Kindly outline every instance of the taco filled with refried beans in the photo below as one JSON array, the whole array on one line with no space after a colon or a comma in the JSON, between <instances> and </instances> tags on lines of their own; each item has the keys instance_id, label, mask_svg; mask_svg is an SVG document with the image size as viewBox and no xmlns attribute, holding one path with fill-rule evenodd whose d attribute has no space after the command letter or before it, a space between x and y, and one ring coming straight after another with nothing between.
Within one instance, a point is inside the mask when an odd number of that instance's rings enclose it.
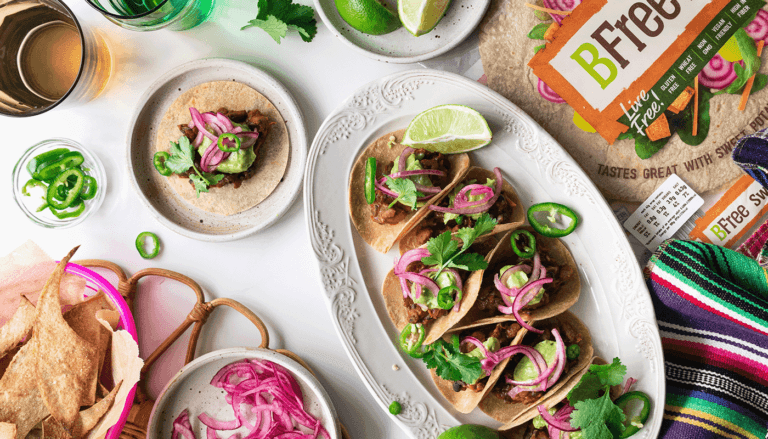
<instances>
[{"instance_id":1,"label":"taco filled with refried beans","mask_svg":"<svg viewBox=\"0 0 768 439\"><path fill-rule=\"evenodd\" d=\"M166 177L167 184L187 202L203 210L224 215L231 215L256 206L272 192L282 179L288 160L290 144L285 122L273 104L256 90L235 81L218 81L199 85L183 93L167 110L158 128L153 163L157 172Z\"/></svg>"},{"instance_id":2,"label":"taco filled with refried beans","mask_svg":"<svg viewBox=\"0 0 768 439\"><path fill-rule=\"evenodd\" d=\"M361 154L353 166L349 183L349 206L351 219L361 237L377 251L385 253L428 212L426 207L445 193L449 192L469 165L469 157L465 154L445 154L407 147L398 143L402 139L403 129L382 136L369 145Z\"/></svg>"}]
</instances>

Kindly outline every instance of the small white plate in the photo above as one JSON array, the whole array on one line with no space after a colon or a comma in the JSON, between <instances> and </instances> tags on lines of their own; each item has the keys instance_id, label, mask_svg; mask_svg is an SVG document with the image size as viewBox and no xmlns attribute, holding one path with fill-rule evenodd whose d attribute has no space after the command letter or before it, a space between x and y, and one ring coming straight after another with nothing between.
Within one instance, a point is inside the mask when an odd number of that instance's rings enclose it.
<instances>
[{"instance_id":1,"label":"small white plate","mask_svg":"<svg viewBox=\"0 0 768 439\"><path fill-rule=\"evenodd\" d=\"M302 115L294 99L283 85L264 71L243 62L224 59L203 59L184 64L166 73L153 84L142 97L137 111L133 117L127 139L127 167L133 186L144 203L159 222L171 230L184 236L202 241L218 242L236 240L265 229L275 223L289 208L296 199L300 190L307 153L307 137ZM259 204L243 212L227 216L210 213L194 207L185 202L169 187L161 187L147 176L155 172L152 162L157 128L167 109L180 95L194 86L213 81L237 81L254 89L271 101L286 122L290 143L289 159L283 178L273 192Z\"/></svg>"},{"instance_id":2,"label":"small white plate","mask_svg":"<svg viewBox=\"0 0 768 439\"><path fill-rule=\"evenodd\" d=\"M383 62L398 63L416 63L436 57L454 48L470 35L482 19L490 4L490 0L453 0L445 15L432 31L417 38L402 27L390 33L382 35L368 35L354 29L342 19L337 10L334 0L314 0L316 9L329 29L346 44L364 55ZM396 10L396 0L384 0Z\"/></svg>"},{"instance_id":3,"label":"small white plate","mask_svg":"<svg viewBox=\"0 0 768 439\"><path fill-rule=\"evenodd\" d=\"M267 349L241 347L218 350L199 357L182 368L169 382L161 393L150 415L146 439L167 439L172 436L173 422L184 409L188 409L193 430L196 438L206 438L206 427L196 418L204 412L217 419L228 420L234 417L231 405L224 400L224 391L211 385L210 381L221 368L229 364L247 358L271 361L286 368L295 377L301 388L307 412L316 418L321 419L322 424L333 439L341 437L336 421L337 417L336 412L327 393L314 376L300 364L284 355ZM227 437L238 430L219 435Z\"/></svg>"}]
</instances>

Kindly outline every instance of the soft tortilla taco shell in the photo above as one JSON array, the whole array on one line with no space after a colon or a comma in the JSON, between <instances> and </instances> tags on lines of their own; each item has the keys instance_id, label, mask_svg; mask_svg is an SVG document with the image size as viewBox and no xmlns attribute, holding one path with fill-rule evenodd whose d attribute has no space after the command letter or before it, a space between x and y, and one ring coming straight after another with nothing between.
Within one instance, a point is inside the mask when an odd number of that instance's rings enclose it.
<instances>
[{"instance_id":1,"label":"soft tortilla taco shell","mask_svg":"<svg viewBox=\"0 0 768 439\"><path fill-rule=\"evenodd\" d=\"M480 392L475 392L471 390L464 390L456 393L453 389L453 382L441 378L437 376L434 369L430 370L431 377L441 394L453 405L455 409L462 413L470 413L478 405L485 395L494 385L503 371L506 365L509 360L507 359L497 365L494 369L492 373L488 378L484 387ZM484 325L470 325L468 326L453 328L442 336L444 339L448 339L450 334L457 333L464 330ZM514 339L508 346L516 345L520 343L527 332L526 328L521 328ZM507 317L503 317L484 323L487 325L495 325L498 323L513 320Z\"/></svg>"},{"instance_id":2,"label":"soft tortilla taco shell","mask_svg":"<svg viewBox=\"0 0 768 439\"><path fill-rule=\"evenodd\" d=\"M572 312L566 311L559 315L536 323L532 325L547 332L556 327L562 333L568 331L581 335L581 341L577 342L580 348L580 356L577 362L570 368L568 372L563 374L555 385L548 390L540 399L531 404L521 404L507 403L489 392L479 404L480 409L486 414L505 424L516 419L528 410L549 399L567 385L574 376L591 363L594 351L591 336L587 327ZM503 377L499 377L495 385L500 385ZM523 340L523 344L527 344L527 340ZM515 366L508 363L508 367ZM531 336L537 335L529 332Z\"/></svg>"},{"instance_id":3,"label":"soft tortilla taco shell","mask_svg":"<svg viewBox=\"0 0 768 439\"><path fill-rule=\"evenodd\" d=\"M496 234L505 232L521 225L525 222L525 209L513 186L505 179L503 179L502 192L515 206L513 212L512 219L509 223L498 224L490 234ZM459 183L468 180L475 180L479 184L483 184L489 179L495 179L495 175L492 171L482 168L473 166L469 168L465 174L459 178ZM417 241L417 232L419 229L419 224L417 224L404 235L400 241L399 246L400 253L403 254L407 251L424 244L425 243ZM437 205L446 197L450 196L452 192L445 192L431 204ZM437 215L432 211L428 211L421 219L420 224L429 218L430 215Z\"/></svg>"},{"instance_id":4,"label":"soft tortilla taco shell","mask_svg":"<svg viewBox=\"0 0 768 439\"><path fill-rule=\"evenodd\" d=\"M731 159L732 140L765 128L765 108L768 103L768 87L750 95L745 111L738 111L740 96L727 94L716 96L710 101L710 127L708 137L698 146L686 145L676 133L663 149L648 159L642 160L636 155L634 140L620 140L610 145L596 133L585 132L573 123L574 111L568 104L558 104L547 101L537 91L538 79L527 64L534 55L534 48L544 42L528 38L527 34L535 25L542 23L531 9L525 7L524 2L510 1L494 1L480 26L480 52L488 86L506 97L541 125L580 165L605 196L611 199L641 202L666 180L669 172L675 172L699 194L717 191L741 176L743 172ZM763 62L759 72L768 73L768 63ZM535 129L521 126L523 132Z\"/></svg>"},{"instance_id":5,"label":"soft tortilla taco shell","mask_svg":"<svg viewBox=\"0 0 768 439\"><path fill-rule=\"evenodd\" d=\"M574 375L556 392L544 400L540 401L537 406L531 408L516 418L499 428L499 431L513 429L524 428L524 424L530 421L540 414L537 409L538 405L544 405L548 409L565 400L568 394L588 371L591 364L606 364L605 360L599 357L593 357L592 361Z\"/></svg>"},{"instance_id":6,"label":"soft tortilla taco shell","mask_svg":"<svg viewBox=\"0 0 768 439\"><path fill-rule=\"evenodd\" d=\"M546 252L557 265L570 267L572 274L568 281L563 284L554 292L545 285L545 290L549 295L549 302L541 307L520 313L526 321L535 321L549 318L564 312L577 302L580 295L581 285L577 266L570 252L560 239L545 237L537 233L529 226L520 226L503 235L494 251L489 256L489 268L499 267L499 264L507 265L506 260L511 264L520 259L512 250L510 238L512 233L518 229L527 230L535 234L537 247L542 252ZM476 308L472 308L458 325L465 325L484 320L482 313ZM496 272L487 269L480 288L489 286L493 287L493 279Z\"/></svg>"},{"instance_id":7,"label":"soft tortilla taco shell","mask_svg":"<svg viewBox=\"0 0 768 439\"><path fill-rule=\"evenodd\" d=\"M208 193L201 193L198 199L193 187L186 178L181 178L175 175L163 177L158 173L152 172L153 178L164 187L170 186L181 199L195 207L205 211L222 215L232 215L249 209L259 204L271 194L282 179L288 162L290 150L290 141L285 122L276 107L265 97L255 90L243 84L232 81L217 81L198 85L186 91L169 107L157 129L155 151L169 151L169 142L176 142L182 134L178 128L179 124L187 124L191 119L188 107L194 107L201 112L216 111L222 107L232 110L247 110L258 109L273 122L266 139L260 149L255 163L256 173L237 189L231 184L218 188L210 188Z\"/></svg>"},{"instance_id":8,"label":"soft tortilla taco shell","mask_svg":"<svg viewBox=\"0 0 768 439\"><path fill-rule=\"evenodd\" d=\"M433 343L447 331L458 323L475 302L482 277L482 270L472 273L464 283L463 297L459 312L451 312L434 320L426 328L425 345ZM407 312L403 302L403 294L398 277L394 273L392 269L386 276L382 289L382 293L389 316L399 332L409 323Z\"/></svg>"},{"instance_id":9,"label":"soft tortilla taco shell","mask_svg":"<svg viewBox=\"0 0 768 439\"><path fill-rule=\"evenodd\" d=\"M364 190L366 161L368 157L376 157L378 169L397 160L405 147L399 143L405 130L402 129L380 137L363 150L353 166L349 183L349 202L350 216L355 227L364 241L380 252L385 253L428 213L427 205L450 191L459 180L464 171L469 168L469 158L467 154L456 154L447 156L451 164L450 183L438 195L427 201L426 205L416 211L409 214L405 220L395 225L386 225L377 223L372 220L370 208L366 201ZM391 149L388 145L392 136L396 137L395 143Z\"/></svg>"}]
</instances>

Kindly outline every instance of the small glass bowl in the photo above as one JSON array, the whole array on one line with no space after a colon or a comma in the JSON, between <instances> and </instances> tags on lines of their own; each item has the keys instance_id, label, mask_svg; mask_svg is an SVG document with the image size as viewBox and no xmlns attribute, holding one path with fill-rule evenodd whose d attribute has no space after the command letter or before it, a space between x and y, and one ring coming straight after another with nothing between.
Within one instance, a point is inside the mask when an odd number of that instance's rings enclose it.
<instances>
[{"instance_id":1,"label":"small glass bowl","mask_svg":"<svg viewBox=\"0 0 768 439\"><path fill-rule=\"evenodd\" d=\"M29 148L21 157L14 167L12 175L12 184L14 200L25 215L36 224L49 228L66 228L79 224L99 208L104 198L107 188L107 179L102 162L97 157L75 141L67 139L57 138L40 142ZM27 169L27 165L29 161L40 154L57 148L66 148L72 151L80 152L84 156L84 161L81 167L85 175L95 177L97 184L97 193L91 200L84 200L85 210L78 216L70 218L58 219L48 208L40 212L36 211L45 201L43 188L33 187L30 191L30 196L22 195L22 189L32 177Z\"/></svg>"}]
</instances>

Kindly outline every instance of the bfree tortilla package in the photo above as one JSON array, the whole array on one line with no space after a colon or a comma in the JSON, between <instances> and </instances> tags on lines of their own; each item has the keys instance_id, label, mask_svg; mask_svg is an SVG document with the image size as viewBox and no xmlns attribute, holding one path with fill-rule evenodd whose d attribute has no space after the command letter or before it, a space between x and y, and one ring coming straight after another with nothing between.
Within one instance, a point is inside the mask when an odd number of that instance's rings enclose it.
<instances>
[{"instance_id":1,"label":"bfree tortilla package","mask_svg":"<svg viewBox=\"0 0 768 439\"><path fill-rule=\"evenodd\" d=\"M701 195L726 187L743 174L729 156L738 139L765 127L768 122L768 80L760 51L768 35L768 13L763 0L704 0L698 1L662 0L638 0L624 1L590 0L563 2L543 0L528 8L523 1L495 2L481 27L480 51L489 85L526 111L576 159L607 197L624 201L643 201L670 175L677 174ZM571 3L570 11L556 8Z\"/></svg>"}]
</instances>

